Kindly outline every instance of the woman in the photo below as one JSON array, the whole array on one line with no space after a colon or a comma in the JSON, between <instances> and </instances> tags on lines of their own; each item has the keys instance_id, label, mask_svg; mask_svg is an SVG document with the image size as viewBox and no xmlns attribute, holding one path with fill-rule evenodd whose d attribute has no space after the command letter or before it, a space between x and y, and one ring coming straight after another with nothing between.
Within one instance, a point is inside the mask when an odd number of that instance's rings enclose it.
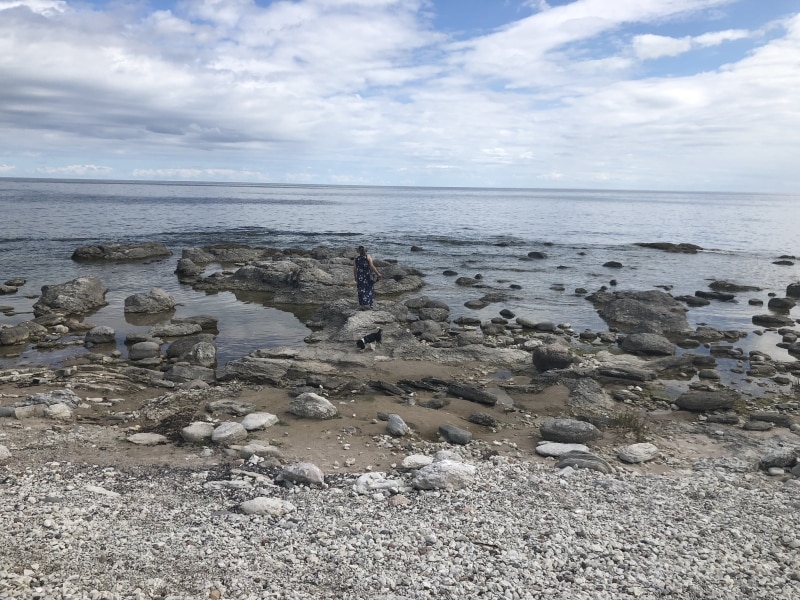
<instances>
[{"instance_id":1,"label":"woman","mask_svg":"<svg viewBox=\"0 0 800 600\"><path fill-rule=\"evenodd\" d=\"M381 274L374 265L372 258L367 252L364 246L358 246L358 254L354 262L353 272L357 285L359 309L363 310L372 308L374 300L374 283L382 278ZM373 279L372 274L374 274L374 282Z\"/></svg>"}]
</instances>

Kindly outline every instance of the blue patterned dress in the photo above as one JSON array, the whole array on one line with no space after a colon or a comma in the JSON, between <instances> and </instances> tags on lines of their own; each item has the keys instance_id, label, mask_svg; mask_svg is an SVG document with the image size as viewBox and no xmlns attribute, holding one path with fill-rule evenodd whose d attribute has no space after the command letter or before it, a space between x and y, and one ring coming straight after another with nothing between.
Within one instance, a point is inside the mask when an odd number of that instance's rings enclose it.
<instances>
[{"instance_id":1,"label":"blue patterned dress","mask_svg":"<svg viewBox=\"0 0 800 600\"><path fill-rule=\"evenodd\" d=\"M355 258L356 270L356 279L358 294L358 302L360 306L372 306L374 301L374 285L370 278L371 270L367 256L360 255Z\"/></svg>"}]
</instances>

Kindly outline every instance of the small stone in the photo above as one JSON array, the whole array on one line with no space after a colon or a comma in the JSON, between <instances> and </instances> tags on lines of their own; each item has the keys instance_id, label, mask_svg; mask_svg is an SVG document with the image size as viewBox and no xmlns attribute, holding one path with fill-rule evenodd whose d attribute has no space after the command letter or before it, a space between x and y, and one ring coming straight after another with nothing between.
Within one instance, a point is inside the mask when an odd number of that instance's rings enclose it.
<instances>
[{"instance_id":1,"label":"small stone","mask_svg":"<svg viewBox=\"0 0 800 600\"><path fill-rule=\"evenodd\" d=\"M275 498L263 497L258 497L242 503L238 506L245 514L252 515L284 516L286 514L295 510L294 505L289 502Z\"/></svg>"},{"instance_id":2,"label":"small stone","mask_svg":"<svg viewBox=\"0 0 800 600\"><path fill-rule=\"evenodd\" d=\"M133 444L145 446L151 446L165 444L169 441L167 437L163 435L154 433L138 433L128 436L127 440Z\"/></svg>"},{"instance_id":3,"label":"small stone","mask_svg":"<svg viewBox=\"0 0 800 600\"><path fill-rule=\"evenodd\" d=\"M254 412L245 416L241 422L242 426L248 431L262 430L277 424L279 420L277 416L273 414L264 412Z\"/></svg>"},{"instance_id":4,"label":"small stone","mask_svg":"<svg viewBox=\"0 0 800 600\"><path fill-rule=\"evenodd\" d=\"M214 443L225 445L236 443L245 440L247 437L247 431L240 423L228 421L222 423L213 430L211 438Z\"/></svg>"}]
</instances>

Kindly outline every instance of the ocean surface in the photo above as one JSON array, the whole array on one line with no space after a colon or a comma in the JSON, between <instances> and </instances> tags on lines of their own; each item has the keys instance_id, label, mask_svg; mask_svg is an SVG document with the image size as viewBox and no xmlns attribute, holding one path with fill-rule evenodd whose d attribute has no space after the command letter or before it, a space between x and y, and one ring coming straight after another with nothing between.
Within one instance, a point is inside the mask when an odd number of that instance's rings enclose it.
<instances>
[{"instance_id":1,"label":"ocean surface","mask_svg":"<svg viewBox=\"0 0 800 600\"><path fill-rule=\"evenodd\" d=\"M723 279L764 289L738 295L736 302L718 302L688 311L689 323L753 332L752 315L766 313L769 293L784 297L787 284L800 281L800 266L773 264L781 256L800 256L800 195L541 189L428 188L7 179L0 178L0 283L15 277L28 280L16 294L0 296L0 326L30 319L42 285L62 283L86 274L100 278L108 289L108 305L86 319L116 329L120 351L127 333L146 331L153 324L127 320L123 313L124 297L158 287L168 290L180 304L174 317L207 314L219 317L218 357L221 364L260 348L301 345L309 330L293 313L266 305L257 294L205 293L179 283L173 271L183 249L226 242L283 248L366 246L375 259L392 259L425 272L425 287L418 292L448 302L453 318L466 314L490 320L504 307L525 318L571 324L576 331L607 329L589 301L574 294L576 287L594 291L616 279L616 289L641 290L670 285L675 296L707 290L711 279ZM174 253L169 259L139 263L78 263L71 260L73 250L89 243L153 241L165 243ZM84 350L81 346L44 352L18 347L0 348L0 366L55 363ZM464 308L464 302L482 297L488 290L459 287L443 271L451 269L465 276L482 275L484 285L510 293L511 300L477 311ZM780 340L775 332L762 335L752 333L738 344L747 350L759 349L780 360L795 360L775 345ZM705 249L697 254L671 254L634 245L638 242L693 243ZM545 252L546 260L528 260L531 251ZM764 307L749 306L749 298L762 298ZM624 265L620 270L602 266L612 260Z\"/></svg>"}]
</instances>

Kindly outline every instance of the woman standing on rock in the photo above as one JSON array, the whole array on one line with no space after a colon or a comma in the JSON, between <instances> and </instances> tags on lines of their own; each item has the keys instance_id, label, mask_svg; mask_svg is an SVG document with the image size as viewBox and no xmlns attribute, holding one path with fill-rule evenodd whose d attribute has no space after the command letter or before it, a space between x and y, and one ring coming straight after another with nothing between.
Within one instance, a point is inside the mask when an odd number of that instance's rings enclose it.
<instances>
[{"instance_id":1,"label":"woman standing on rock","mask_svg":"<svg viewBox=\"0 0 800 600\"><path fill-rule=\"evenodd\" d=\"M357 255L354 262L353 271L357 286L359 309L362 310L371 309L374 301L374 284L383 278L373 263L372 257L368 254L364 246L359 246Z\"/></svg>"}]
</instances>

